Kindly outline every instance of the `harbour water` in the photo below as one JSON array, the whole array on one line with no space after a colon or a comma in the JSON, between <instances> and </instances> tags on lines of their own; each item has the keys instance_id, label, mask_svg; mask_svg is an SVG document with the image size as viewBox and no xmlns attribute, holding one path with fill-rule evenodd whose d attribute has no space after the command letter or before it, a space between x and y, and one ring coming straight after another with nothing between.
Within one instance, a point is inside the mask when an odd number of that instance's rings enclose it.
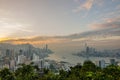
<instances>
[{"instance_id":1,"label":"harbour water","mask_svg":"<svg viewBox=\"0 0 120 80\"><path fill-rule=\"evenodd\" d=\"M52 60L61 61L70 62L68 63L74 64L81 63L81 64L87 59L85 57L81 57L70 54L60 54L62 55L55 53L50 55L49 55L48 59ZM115 59L116 61L120 62L120 57L119 59L112 57L114 58L110 57L112 58L108 57L89 57L89 61L90 60L95 63L97 61L101 60L105 60L106 63L110 63L110 59Z\"/></svg>"}]
</instances>

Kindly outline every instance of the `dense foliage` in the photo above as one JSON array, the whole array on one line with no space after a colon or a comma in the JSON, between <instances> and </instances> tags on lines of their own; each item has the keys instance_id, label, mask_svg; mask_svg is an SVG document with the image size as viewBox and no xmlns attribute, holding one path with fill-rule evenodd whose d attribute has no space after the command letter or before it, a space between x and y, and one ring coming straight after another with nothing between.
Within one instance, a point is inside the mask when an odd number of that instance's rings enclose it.
<instances>
[{"instance_id":1,"label":"dense foliage","mask_svg":"<svg viewBox=\"0 0 120 80\"><path fill-rule=\"evenodd\" d=\"M0 71L0 80L120 80L120 67L115 65L111 65L106 67L107 68L102 69L98 67L93 63L90 61L85 61L83 65L84 66L78 65L77 65L73 67L72 66L70 71L67 71L61 70L60 69L59 74L55 74L54 72L50 70L44 69L44 75L42 72L42 74L38 71L40 71L38 67L33 65L34 64L30 64L28 65L22 64L21 67L20 67L16 70L14 72L9 70L10 69L5 68L1 70Z\"/></svg>"}]
</instances>

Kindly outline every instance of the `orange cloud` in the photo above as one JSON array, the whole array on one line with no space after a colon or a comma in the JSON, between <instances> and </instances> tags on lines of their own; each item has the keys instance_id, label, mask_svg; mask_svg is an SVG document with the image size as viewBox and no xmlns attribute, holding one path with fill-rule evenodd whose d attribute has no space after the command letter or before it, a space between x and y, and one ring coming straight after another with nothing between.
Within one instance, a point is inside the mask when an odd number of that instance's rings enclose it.
<instances>
[{"instance_id":1,"label":"orange cloud","mask_svg":"<svg viewBox=\"0 0 120 80\"><path fill-rule=\"evenodd\" d=\"M63 38L57 37L41 37L37 36L39 37L35 37L20 39L22 38L18 39L9 39L11 38L1 39L0 41L4 43L8 43L17 44L28 44L26 43L32 44L36 44L34 45L39 44L43 44L56 43L68 41L68 40Z\"/></svg>"},{"instance_id":2,"label":"orange cloud","mask_svg":"<svg viewBox=\"0 0 120 80\"><path fill-rule=\"evenodd\" d=\"M81 4L80 6L73 10L73 12L78 12L82 10L90 10L93 4L94 0L86 0L85 3Z\"/></svg>"},{"instance_id":3,"label":"orange cloud","mask_svg":"<svg viewBox=\"0 0 120 80\"><path fill-rule=\"evenodd\" d=\"M94 0L89 0L87 1L86 2L86 3L82 5L82 7L88 10L92 7L93 3Z\"/></svg>"},{"instance_id":4,"label":"orange cloud","mask_svg":"<svg viewBox=\"0 0 120 80\"><path fill-rule=\"evenodd\" d=\"M87 10L88 12L92 7L94 5L99 6L103 6L104 2L104 0L83 0L86 1L82 4L81 5L82 0L73 0L76 2L80 4L77 8L72 11L75 12L79 12L83 10Z\"/></svg>"},{"instance_id":5,"label":"orange cloud","mask_svg":"<svg viewBox=\"0 0 120 80\"><path fill-rule=\"evenodd\" d=\"M10 39L11 38L0 38L0 42L2 42Z\"/></svg>"}]
</instances>

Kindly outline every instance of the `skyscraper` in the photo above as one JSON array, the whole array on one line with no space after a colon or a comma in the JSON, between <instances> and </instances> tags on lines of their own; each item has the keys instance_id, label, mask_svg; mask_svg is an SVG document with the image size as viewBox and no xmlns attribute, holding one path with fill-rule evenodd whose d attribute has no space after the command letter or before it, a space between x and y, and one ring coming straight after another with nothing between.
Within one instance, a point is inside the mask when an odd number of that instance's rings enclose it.
<instances>
[{"instance_id":1,"label":"skyscraper","mask_svg":"<svg viewBox=\"0 0 120 80\"><path fill-rule=\"evenodd\" d=\"M85 44L85 48L86 60L89 60L89 45L88 47L86 42Z\"/></svg>"},{"instance_id":2,"label":"skyscraper","mask_svg":"<svg viewBox=\"0 0 120 80\"><path fill-rule=\"evenodd\" d=\"M115 59L110 59L110 64L112 65L116 65L116 63Z\"/></svg>"},{"instance_id":3,"label":"skyscraper","mask_svg":"<svg viewBox=\"0 0 120 80\"><path fill-rule=\"evenodd\" d=\"M11 54L10 49L7 49L6 52L6 56L10 57Z\"/></svg>"},{"instance_id":4,"label":"skyscraper","mask_svg":"<svg viewBox=\"0 0 120 80\"><path fill-rule=\"evenodd\" d=\"M48 45L46 43L45 49L47 53L48 50Z\"/></svg>"},{"instance_id":5,"label":"skyscraper","mask_svg":"<svg viewBox=\"0 0 120 80\"><path fill-rule=\"evenodd\" d=\"M39 56L34 53L33 52L33 57L32 61L35 61L33 62L39 61Z\"/></svg>"},{"instance_id":6,"label":"skyscraper","mask_svg":"<svg viewBox=\"0 0 120 80\"><path fill-rule=\"evenodd\" d=\"M105 68L105 61L104 60L100 60L99 63L99 67L104 68Z\"/></svg>"}]
</instances>

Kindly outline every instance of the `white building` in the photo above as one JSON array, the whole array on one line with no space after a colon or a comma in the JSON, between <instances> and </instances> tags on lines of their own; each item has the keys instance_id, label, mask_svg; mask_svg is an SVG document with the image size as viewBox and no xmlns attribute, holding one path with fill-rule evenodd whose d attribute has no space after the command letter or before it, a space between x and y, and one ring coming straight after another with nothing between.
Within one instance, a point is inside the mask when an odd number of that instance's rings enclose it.
<instances>
[{"instance_id":1,"label":"white building","mask_svg":"<svg viewBox=\"0 0 120 80\"><path fill-rule=\"evenodd\" d=\"M40 60L38 54L37 56L34 52L33 56L33 60L31 61L35 62Z\"/></svg>"},{"instance_id":2,"label":"white building","mask_svg":"<svg viewBox=\"0 0 120 80\"><path fill-rule=\"evenodd\" d=\"M22 55L19 55L18 57L17 64L25 63L26 59L26 56Z\"/></svg>"},{"instance_id":3,"label":"white building","mask_svg":"<svg viewBox=\"0 0 120 80\"><path fill-rule=\"evenodd\" d=\"M47 62L44 63L44 68L49 69L50 68L50 64Z\"/></svg>"}]
</instances>

